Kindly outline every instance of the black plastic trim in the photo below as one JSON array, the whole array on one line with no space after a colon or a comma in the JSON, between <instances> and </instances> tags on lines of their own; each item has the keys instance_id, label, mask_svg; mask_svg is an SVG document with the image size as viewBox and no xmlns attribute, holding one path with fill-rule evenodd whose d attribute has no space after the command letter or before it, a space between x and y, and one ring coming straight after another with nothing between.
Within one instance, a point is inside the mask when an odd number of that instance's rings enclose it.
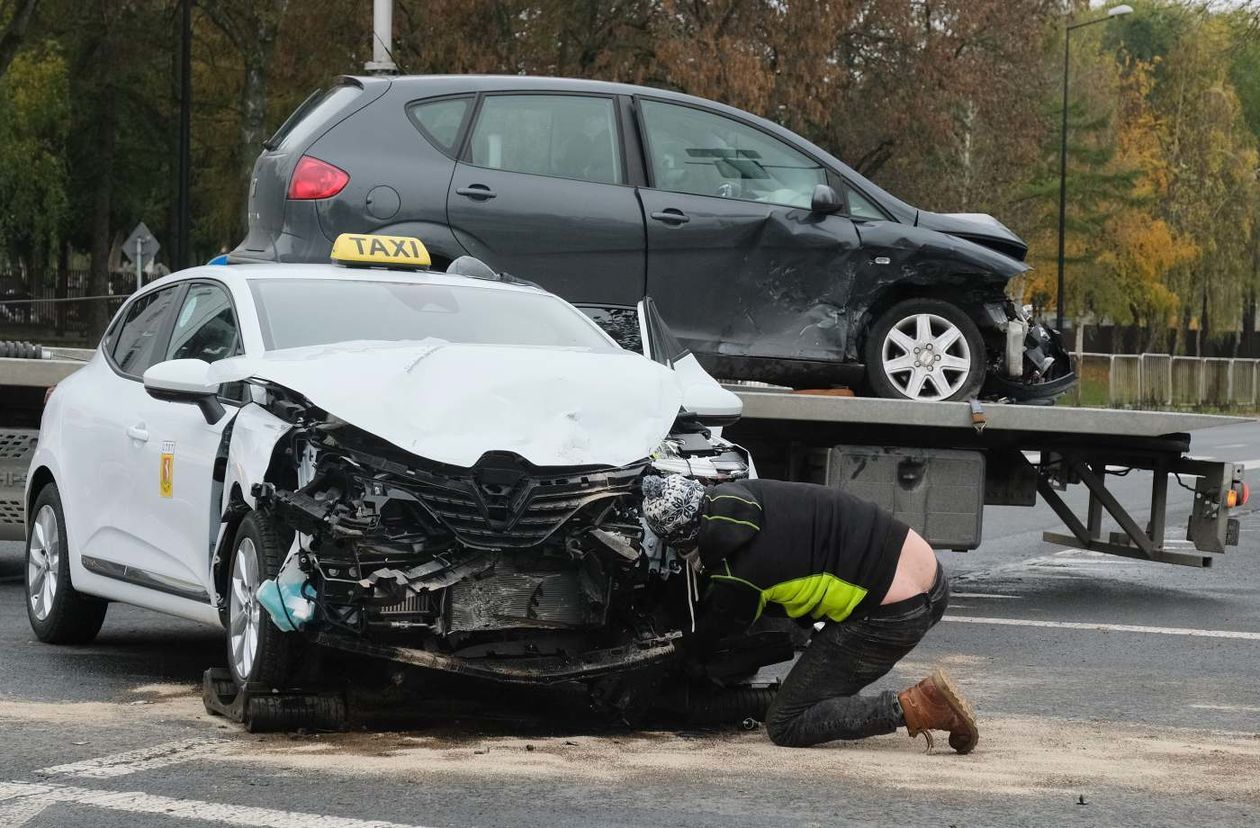
<instances>
[{"instance_id":1,"label":"black plastic trim","mask_svg":"<svg viewBox=\"0 0 1260 828\"><path fill-rule=\"evenodd\" d=\"M81 561L85 569L95 574L201 603L212 604L209 594L200 586L166 576L162 576L136 567L82 554Z\"/></svg>"}]
</instances>

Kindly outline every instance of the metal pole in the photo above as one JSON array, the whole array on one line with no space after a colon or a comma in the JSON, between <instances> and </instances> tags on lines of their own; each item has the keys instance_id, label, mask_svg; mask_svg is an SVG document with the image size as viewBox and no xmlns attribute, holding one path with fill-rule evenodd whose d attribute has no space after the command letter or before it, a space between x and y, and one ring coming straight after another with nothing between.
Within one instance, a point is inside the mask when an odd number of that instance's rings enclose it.
<instances>
[{"instance_id":1,"label":"metal pole","mask_svg":"<svg viewBox=\"0 0 1260 828\"><path fill-rule=\"evenodd\" d=\"M1065 235L1067 142L1070 39L1071 27L1065 27L1065 36L1061 133L1060 184L1059 190L1057 298L1056 328L1061 332L1064 327L1065 303Z\"/></svg>"},{"instance_id":2,"label":"metal pole","mask_svg":"<svg viewBox=\"0 0 1260 828\"><path fill-rule=\"evenodd\" d=\"M373 60L365 64L366 71L373 74L397 74L397 67L392 58L392 34L393 0L373 0Z\"/></svg>"},{"instance_id":3,"label":"metal pole","mask_svg":"<svg viewBox=\"0 0 1260 828\"><path fill-rule=\"evenodd\" d=\"M142 287L142 262L144 242L144 238L137 238L136 243L136 287L137 293Z\"/></svg>"},{"instance_id":4,"label":"metal pole","mask_svg":"<svg viewBox=\"0 0 1260 828\"><path fill-rule=\"evenodd\" d=\"M185 268L191 265L190 234L191 211L190 206L190 172L191 164L190 151L191 129L191 8L193 0L181 0L180 108L178 162L177 231L174 270Z\"/></svg>"}]
</instances>

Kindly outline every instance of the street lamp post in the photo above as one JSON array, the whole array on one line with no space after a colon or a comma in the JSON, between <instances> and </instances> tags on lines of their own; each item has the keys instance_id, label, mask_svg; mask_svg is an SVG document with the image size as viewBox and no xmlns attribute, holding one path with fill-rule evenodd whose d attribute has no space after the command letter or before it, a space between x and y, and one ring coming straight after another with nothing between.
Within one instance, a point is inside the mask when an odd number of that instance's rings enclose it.
<instances>
[{"instance_id":1,"label":"street lamp post","mask_svg":"<svg viewBox=\"0 0 1260 828\"><path fill-rule=\"evenodd\" d=\"M1057 299L1056 328L1061 332L1064 326L1065 298L1064 271L1065 267L1065 229L1066 207L1067 151L1068 102L1069 96L1070 34L1073 29L1108 21L1114 18L1132 13L1133 9L1128 5L1118 5L1108 9L1106 16L1076 23L1069 23L1065 28L1065 46L1064 51L1060 173L1058 230Z\"/></svg>"}]
</instances>

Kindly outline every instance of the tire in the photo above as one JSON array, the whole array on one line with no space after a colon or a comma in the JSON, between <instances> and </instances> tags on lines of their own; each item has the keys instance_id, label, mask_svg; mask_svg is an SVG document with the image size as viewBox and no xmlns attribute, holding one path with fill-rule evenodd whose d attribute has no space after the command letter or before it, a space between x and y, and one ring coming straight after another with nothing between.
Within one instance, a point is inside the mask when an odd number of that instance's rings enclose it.
<instances>
[{"instance_id":1,"label":"tire","mask_svg":"<svg viewBox=\"0 0 1260 828\"><path fill-rule=\"evenodd\" d=\"M275 577L284 561L287 549L271 524L256 512L251 512L242 521L235 536L228 585L228 625L225 637L229 668L238 687L250 683L270 688L285 689L298 661L302 641L297 633L286 633L277 628L254 596L263 580Z\"/></svg>"},{"instance_id":2,"label":"tire","mask_svg":"<svg viewBox=\"0 0 1260 828\"><path fill-rule=\"evenodd\" d=\"M103 623L108 604L104 600L82 594L75 589L71 579L64 514L58 488L55 483L50 483L41 489L34 503L32 520L26 546L25 580L27 613L33 632L40 641L51 644L87 644L96 637Z\"/></svg>"},{"instance_id":3,"label":"tire","mask_svg":"<svg viewBox=\"0 0 1260 828\"><path fill-rule=\"evenodd\" d=\"M983 384L986 372L985 344L977 325L966 313L951 303L935 299L910 299L898 303L881 315L869 329L863 350L869 385L876 395L887 398L941 401L969 400L975 397Z\"/></svg>"}]
</instances>

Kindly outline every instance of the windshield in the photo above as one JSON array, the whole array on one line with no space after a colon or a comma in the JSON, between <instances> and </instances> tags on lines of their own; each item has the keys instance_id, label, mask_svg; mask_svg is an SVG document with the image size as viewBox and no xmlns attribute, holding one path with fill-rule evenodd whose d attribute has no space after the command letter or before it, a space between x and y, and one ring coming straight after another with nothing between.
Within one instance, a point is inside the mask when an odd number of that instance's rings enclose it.
<instances>
[{"instance_id":1,"label":"windshield","mask_svg":"<svg viewBox=\"0 0 1260 828\"><path fill-rule=\"evenodd\" d=\"M270 350L361 340L388 341L416 341L435 338L454 343L561 347L608 351L616 349L582 314L553 295L484 287L342 279L279 278L250 280L265 347Z\"/></svg>"}]
</instances>

